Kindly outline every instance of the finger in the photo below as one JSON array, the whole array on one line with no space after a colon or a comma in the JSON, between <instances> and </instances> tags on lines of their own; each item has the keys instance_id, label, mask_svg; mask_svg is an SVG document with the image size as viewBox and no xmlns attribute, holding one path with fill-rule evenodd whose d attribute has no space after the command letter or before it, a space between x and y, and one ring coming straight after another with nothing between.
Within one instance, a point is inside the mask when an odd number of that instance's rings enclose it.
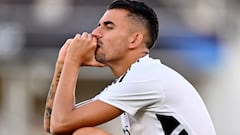
<instances>
[{"instance_id":1,"label":"finger","mask_svg":"<svg viewBox=\"0 0 240 135\"><path fill-rule=\"evenodd\" d=\"M89 34L87 36L88 39L92 40L92 36L93 35Z\"/></svg>"},{"instance_id":2,"label":"finger","mask_svg":"<svg viewBox=\"0 0 240 135\"><path fill-rule=\"evenodd\" d=\"M90 66L99 67L104 67L105 65L105 64L95 61L94 62L90 64Z\"/></svg>"},{"instance_id":3,"label":"finger","mask_svg":"<svg viewBox=\"0 0 240 135\"><path fill-rule=\"evenodd\" d=\"M96 37L92 36L93 39L96 43L98 40Z\"/></svg>"},{"instance_id":4,"label":"finger","mask_svg":"<svg viewBox=\"0 0 240 135\"><path fill-rule=\"evenodd\" d=\"M101 63L99 64L98 64L94 67L105 67L105 65Z\"/></svg>"},{"instance_id":5,"label":"finger","mask_svg":"<svg viewBox=\"0 0 240 135\"><path fill-rule=\"evenodd\" d=\"M92 46L93 44L96 48L97 46L97 38L95 37L91 34L90 33L89 38L92 42Z\"/></svg>"},{"instance_id":6,"label":"finger","mask_svg":"<svg viewBox=\"0 0 240 135\"><path fill-rule=\"evenodd\" d=\"M76 45L81 38L81 35L80 34L76 34L74 38L73 39L70 44L72 44L69 46L72 46L73 44L73 47L75 43Z\"/></svg>"},{"instance_id":7,"label":"finger","mask_svg":"<svg viewBox=\"0 0 240 135\"><path fill-rule=\"evenodd\" d=\"M65 44L70 45L73 40L72 37L71 39L67 39L67 42L66 40Z\"/></svg>"},{"instance_id":8,"label":"finger","mask_svg":"<svg viewBox=\"0 0 240 135\"><path fill-rule=\"evenodd\" d=\"M67 39L61 48L62 49L67 48L71 43L73 39Z\"/></svg>"},{"instance_id":9,"label":"finger","mask_svg":"<svg viewBox=\"0 0 240 135\"><path fill-rule=\"evenodd\" d=\"M83 32L81 36L83 38L88 38L88 33L87 32Z\"/></svg>"},{"instance_id":10,"label":"finger","mask_svg":"<svg viewBox=\"0 0 240 135\"><path fill-rule=\"evenodd\" d=\"M72 43L77 40L81 38L81 35L80 34L76 34L73 39L71 43Z\"/></svg>"}]
</instances>

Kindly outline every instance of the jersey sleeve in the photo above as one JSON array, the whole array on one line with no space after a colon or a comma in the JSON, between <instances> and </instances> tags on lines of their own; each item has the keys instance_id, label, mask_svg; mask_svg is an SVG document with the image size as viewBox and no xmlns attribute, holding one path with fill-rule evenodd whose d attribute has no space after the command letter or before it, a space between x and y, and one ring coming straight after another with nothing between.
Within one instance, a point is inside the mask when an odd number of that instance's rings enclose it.
<instances>
[{"instance_id":1,"label":"jersey sleeve","mask_svg":"<svg viewBox=\"0 0 240 135\"><path fill-rule=\"evenodd\" d=\"M159 102L159 100L163 100L163 95L161 91L161 88L157 88L154 86L160 86L156 84L158 82L152 81L139 82L133 81L135 82L123 82L108 86L97 96L97 99L114 106L132 115L133 115L139 110L144 107L144 108L147 107L156 102Z\"/></svg>"}]
</instances>

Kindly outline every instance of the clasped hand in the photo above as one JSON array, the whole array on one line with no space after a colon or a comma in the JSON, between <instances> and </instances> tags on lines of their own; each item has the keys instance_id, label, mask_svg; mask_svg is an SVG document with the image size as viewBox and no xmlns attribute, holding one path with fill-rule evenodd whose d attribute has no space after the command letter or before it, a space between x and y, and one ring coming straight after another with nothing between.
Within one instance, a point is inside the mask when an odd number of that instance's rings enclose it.
<instances>
[{"instance_id":1,"label":"clasped hand","mask_svg":"<svg viewBox=\"0 0 240 135\"><path fill-rule=\"evenodd\" d=\"M101 63L96 61L95 56L95 51L97 47L97 38L85 32L81 34L83 35L78 34L77 33L73 39L68 39L62 47L59 52L58 61L61 62L65 63L66 62L70 62L80 67L81 66L95 66L102 67L105 65Z\"/></svg>"}]
</instances>

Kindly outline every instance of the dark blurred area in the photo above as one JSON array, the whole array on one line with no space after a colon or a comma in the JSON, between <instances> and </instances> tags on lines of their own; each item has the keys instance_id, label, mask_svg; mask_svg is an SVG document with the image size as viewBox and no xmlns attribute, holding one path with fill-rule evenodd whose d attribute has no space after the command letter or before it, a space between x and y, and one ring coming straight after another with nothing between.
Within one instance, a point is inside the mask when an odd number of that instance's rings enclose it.
<instances>
[{"instance_id":1,"label":"dark blurred area","mask_svg":"<svg viewBox=\"0 0 240 135\"><path fill-rule=\"evenodd\" d=\"M42 124L45 101L53 72L59 48L62 46L66 39L73 37L76 33L91 32L97 25L98 21L105 11L107 6L113 0L0 0L0 134L37 135L44 134ZM184 76L196 87L203 98L208 108L211 115L218 135L235 134L240 134L237 121L240 121L240 107L240 99L236 96L240 94L239 89L240 64L239 60L240 56L240 0L173 0L169 1L163 0L141 0L155 9L158 16L160 24L160 33L155 46L150 52L153 57L160 58L163 63L173 68ZM77 96L78 101L84 100L93 96L100 91L113 80L113 76L108 68L94 68L84 67L79 77ZM118 122L102 127L107 129L115 125ZM114 129L115 134L121 134Z\"/></svg>"}]
</instances>

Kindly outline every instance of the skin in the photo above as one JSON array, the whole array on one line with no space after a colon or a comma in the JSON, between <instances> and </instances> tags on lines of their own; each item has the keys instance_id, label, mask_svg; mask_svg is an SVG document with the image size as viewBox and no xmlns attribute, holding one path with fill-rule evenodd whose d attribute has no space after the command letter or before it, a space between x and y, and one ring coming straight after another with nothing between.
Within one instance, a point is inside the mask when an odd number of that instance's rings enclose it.
<instances>
[{"instance_id":1,"label":"skin","mask_svg":"<svg viewBox=\"0 0 240 135\"><path fill-rule=\"evenodd\" d=\"M126 72L129 67L138 59L148 54L148 49L146 48L145 41L146 30L138 23L127 17L128 11L120 9L113 9L106 11L100 20L98 27L93 30L91 35L85 32L81 34L77 34L73 39L69 39L63 46L59 53L54 75L52 83L46 103L44 119L44 129L55 134L91 135L91 134L98 135L110 135L110 133L93 127L111 120L122 114L123 111L99 100L93 101L87 104L80 106L75 106L75 89L77 81L78 72L81 72L81 66L94 66L101 67L106 66L110 67L115 77L119 77Z\"/></svg>"},{"instance_id":2,"label":"skin","mask_svg":"<svg viewBox=\"0 0 240 135\"><path fill-rule=\"evenodd\" d=\"M53 103L56 91L61 74L63 65L64 64L64 60L68 46L69 46L72 40L73 39L68 39L60 50L56 65L55 66L55 71L53 77L53 78L49 91L46 102L45 110L44 115L44 130L48 132L50 132L50 122L52 110Z\"/></svg>"},{"instance_id":3,"label":"skin","mask_svg":"<svg viewBox=\"0 0 240 135\"><path fill-rule=\"evenodd\" d=\"M111 10L108 10L100 20L99 25L92 33L95 37L97 37L99 44L100 47L96 49L96 59L110 67L113 73L116 77L118 77L125 73L132 63L133 63L139 58L147 54L148 53L148 49L144 46L143 41L143 36L146 32L145 31L140 24L134 22L127 17L128 11L124 10L115 9ZM104 43L104 45L101 44Z\"/></svg>"}]
</instances>

